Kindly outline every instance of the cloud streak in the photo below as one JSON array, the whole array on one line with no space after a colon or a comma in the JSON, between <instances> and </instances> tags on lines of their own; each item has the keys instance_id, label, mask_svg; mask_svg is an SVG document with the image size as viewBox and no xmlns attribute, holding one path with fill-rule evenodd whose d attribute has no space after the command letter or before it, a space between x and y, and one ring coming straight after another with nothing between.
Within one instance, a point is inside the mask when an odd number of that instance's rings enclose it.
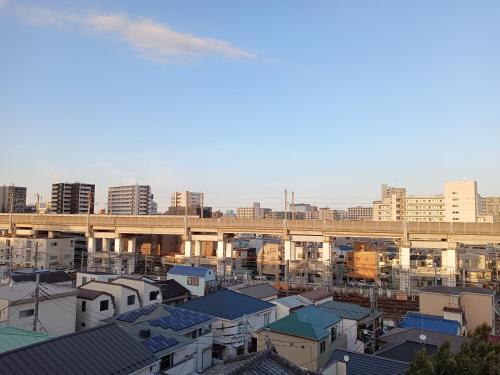
<instances>
[{"instance_id":1,"label":"cloud streak","mask_svg":"<svg viewBox=\"0 0 500 375\"><path fill-rule=\"evenodd\" d=\"M20 6L15 9L15 14L28 23L34 26L74 27L112 36L124 42L131 47L142 57L159 63L178 62L189 62L204 56L221 56L225 58L235 60L256 58L255 54L239 48L226 41L212 38L202 37L176 31L167 25L150 18L138 18L119 13L110 13L90 12L83 15L67 12L63 12L47 8L34 6ZM0 5L7 0L0 0Z\"/></svg>"}]
</instances>

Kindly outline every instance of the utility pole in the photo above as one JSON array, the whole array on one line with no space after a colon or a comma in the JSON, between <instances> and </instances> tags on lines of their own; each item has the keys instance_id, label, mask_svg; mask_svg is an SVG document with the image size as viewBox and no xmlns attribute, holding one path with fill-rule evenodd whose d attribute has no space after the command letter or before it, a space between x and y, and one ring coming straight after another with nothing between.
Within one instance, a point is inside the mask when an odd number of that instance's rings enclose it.
<instances>
[{"instance_id":1,"label":"utility pole","mask_svg":"<svg viewBox=\"0 0 500 375\"><path fill-rule=\"evenodd\" d=\"M35 241L35 246L34 263L34 269L37 270L38 260L38 243L39 242Z\"/></svg>"},{"instance_id":2,"label":"utility pole","mask_svg":"<svg viewBox=\"0 0 500 375\"><path fill-rule=\"evenodd\" d=\"M200 216L203 220L204 216L204 193L201 193L201 205L200 210L201 208Z\"/></svg>"},{"instance_id":3,"label":"utility pole","mask_svg":"<svg viewBox=\"0 0 500 375\"><path fill-rule=\"evenodd\" d=\"M291 219L294 220L296 219L295 214L295 204L294 195L294 191L292 191L291 200Z\"/></svg>"},{"instance_id":4,"label":"utility pole","mask_svg":"<svg viewBox=\"0 0 500 375\"><path fill-rule=\"evenodd\" d=\"M12 280L12 241L9 245L9 285L11 284Z\"/></svg>"},{"instance_id":5,"label":"utility pole","mask_svg":"<svg viewBox=\"0 0 500 375\"><path fill-rule=\"evenodd\" d=\"M35 298L34 318L33 319L33 332L37 332L38 315L39 307L39 279L40 275L37 271L36 275L36 279Z\"/></svg>"}]
</instances>

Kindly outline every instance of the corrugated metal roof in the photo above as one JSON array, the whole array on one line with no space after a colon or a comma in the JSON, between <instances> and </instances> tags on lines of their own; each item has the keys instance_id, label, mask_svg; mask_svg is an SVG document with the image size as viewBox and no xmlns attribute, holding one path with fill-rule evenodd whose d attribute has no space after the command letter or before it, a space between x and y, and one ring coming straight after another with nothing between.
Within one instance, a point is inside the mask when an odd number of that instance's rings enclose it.
<instances>
[{"instance_id":1,"label":"corrugated metal roof","mask_svg":"<svg viewBox=\"0 0 500 375\"><path fill-rule=\"evenodd\" d=\"M330 335L331 332L327 329L340 321L340 317L324 309L314 306L308 306L290 313L288 316L276 321L269 325L270 331L285 334L317 340L319 340Z\"/></svg>"},{"instance_id":2,"label":"corrugated metal roof","mask_svg":"<svg viewBox=\"0 0 500 375\"><path fill-rule=\"evenodd\" d=\"M407 312L404 320L400 322L398 326L402 328L418 328L429 331L452 335L458 335L460 328L460 323L457 321L445 319L438 316L423 314L416 312Z\"/></svg>"},{"instance_id":3,"label":"corrugated metal roof","mask_svg":"<svg viewBox=\"0 0 500 375\"><path fill-rule=\"evenodd\" d=\"M418 290L424 292L444 294L459 295L462 293L471 293L489 295L494 295L496 291L489 289L485 288L471 287L453 287L441 285L434 286L427 286Z\"/></svg>"},{"instance_id":4,"label":"corrugated metal roof","mask_svg":"<svg viewBox=\"0 0 500 375\"><path fill-rule=\"evenodd\" d=\"M235 320L244 316L273 308L275 308L274 304L251 297L244 294L225 289L185 303L178 306L186 309L208 314L220 318L231 320Z\"/></svg>"},{"instance_id":5,"label":"corrugated metal roof","mask_svg":"<svg viewBox=\"0 0 500 375\"><path fill-rule=\"evenodd\" d=\"M0 353L36 343L50 339L51 338L47 334L37 333L17 328L11 327L4 327L0 329Z\"/></svg>"},{"instance_id":6,"label":"corrugated metal roof","mask_svg":"<svg viewBox=\"0 0 500 375\"><path fill-rule=\"evenodd\" d=\"M423 349L430 356L434 355L438 349L437 345L430 344L426 342L421 342L408 340L406 341L387 345L379 351L373 354L379 357L382 357L396 360L408 363L410 363L414 360L416 353Z\"/></svg>"},{"instance_id":7,"label":"corrugated metal roof","mask_svg":"<svg viewBox=\"0 0 500 375\"><path fill-rule=\"evenodd\" d=\"M403 375L409 367L407 363L377 356L341 350L334 350L327 363L323 368L324 369L328 368L336 362L340 361L345 362L345 356L349 357L346 365L347 369L347 375Z\"/></svg>"},{"instance_id":8,"label":"corrugated metal roof","mask_svg":"<svg viewBox=\"0 0 500 375\"><path fill-rule=\"evenodd\" d=\"M327 301L327 302L320 304L319 307L327 309L332 312L341 317L345 319L356 320L360 320L368 316L373 315L380 315L380 312L377 311L371 312L370 308L368 308L355 304L338 301Z\"/></svg>"},{"instance_id":9,"label":"corrugated metal roof","mask_svg":"<svg viewBox=\"0 0 500 375\"><path fill-rule=\"evenodd\" d=\"M239 289L237 291L246 295L259 299L267 298L273 296L278 295L278 290L272 286L266 283L257 284Z\"/></svg>"},{"instance_id":10,"label":"corrugated metal roof","mask_svg":"<svg viewBox=\"0 0 500 375\"><path fill-rule=\"evenodd\" d=\"M168 272L168 274L182 275L187 276L202 277L206 277L207 273L211 272L213 273L214 272L210 269L205 267L196 267L188 266L179 265L172 267Z\"/></svg>"},{"instance_id":11,"label":"corrugated metal roof","mask_svg":"<svg viewBox=\"0 0 500 375\"><path fill-rule=\"evenodd\" d=\"M0 373L15 375L49 374L54 375L81 374L130 374L155 363L159 360L138 342L134 340L114 324L110 324L62 336L39 343L0 354Z\"/></svg>"},{"instance_id":12,"label":"corrugated metal roof","mask_svg":"<svg viewBox=\"0 0 500 375\"><path fill-rule=\"evenodd\" d=\"M451 335L425 330L421 331L421 328L394 328L377 338L378 340L389 343L400 343L406 341L420 342L420 334L425 334L426 338L425 342L432 345L442 346L446 341L450 342L452 352L458 352L464 342L466 342L469 338L462 336Z\"/></svg>"},{"instance_id":13,"label":"corrugated metal roof","mask_svg":"<svg viewBox=\"0 0 500 375\"><path fill-rule=\"evenodd\" d=\"M295 308L300 307L308 306L312 304L310 301L303 297L299 295L293 295L295 296L290 296L277 299L273 301L272 302L276 304L280 304L287 307L291 309Z\"/></svg>"}]
</instances>

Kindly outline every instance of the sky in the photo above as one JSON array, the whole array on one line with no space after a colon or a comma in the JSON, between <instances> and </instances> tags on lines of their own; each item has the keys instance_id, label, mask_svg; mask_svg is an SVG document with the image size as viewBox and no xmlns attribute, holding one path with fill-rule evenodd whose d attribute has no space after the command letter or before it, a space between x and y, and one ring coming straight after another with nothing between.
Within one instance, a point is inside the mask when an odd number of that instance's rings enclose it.
<instances>
[{"instance_id":1,"label":"sky","mask_svg":"<svg viewBox=\"0 0 500 375\"><path fill-rule=\"evenodd\" d=\"M108 186L139 183L151 185L160 210L167 209L171 191L204 191L206 203L222 210L251 204L254 200L273 208L282 208L285 188L295 192L295 200L337 208L369 203L378 197L381 183L405 186L411 194L441 194L445 180L476 179L481 195L500 195L500 4L497 0L465 1L406 0L250 1L146 1L116 0L30 1L0 0L0 183L28 186L28 202L38 193L48 200L52 183L64 181L95 183L98 207L105 204Z\"/></svg>"}]
</instances>

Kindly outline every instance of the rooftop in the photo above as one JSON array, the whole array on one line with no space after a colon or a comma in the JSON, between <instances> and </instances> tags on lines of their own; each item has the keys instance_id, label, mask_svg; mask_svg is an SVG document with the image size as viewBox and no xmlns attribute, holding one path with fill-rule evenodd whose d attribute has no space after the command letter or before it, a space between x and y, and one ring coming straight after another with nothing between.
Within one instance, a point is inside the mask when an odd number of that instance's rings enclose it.
<instances>
[{"instance_id":1,"label":"rooftop","mask_svg":"<svg viewBox=\"0 0 500 375\"><path fill-rule=\"evenodd\" d=\"M238 289L237 291L244 294L258 299L262 299L267 298L278 295L278 290L269 284L265 283L260 283L262 284L258 284Z\"/></svg>"},{"instance_id":2,"label":"rooftop","mask_svg":"<svg viewBox=\"0 0 500 375\"><path fill-rule=\"evenodd\" d=\"M0 287L0 299L3 299L11 301L11 304L17 302L26 300L30 300L34 298L34 292L36 288L36 282L26 281L28 282L23 282L15 283L11 286L6 286ZM77 293L77 289L72 287L64 286L53 284L44 284L43 288L47 295L53 296L76 295Z\"/></svg>"},{"instance_id":3,"label":"rooftop","mask_svg":"<svg viewBox=\"0 0 500 375\"><path fill-rule=\"evenodd\" d=\"M186 276L201 277L205 277L209 272L213 273L213 272L210 268L202 267L198 267L179 265L177 265L173 267L166 273L169 274L182 275Z\"/></svg>"},{"instance_id":4,"label":"rooftop","mask_svg":"<svg viewBox=\"0 0 500 375\"><path fill-rule=\"evenodd\" d=\"M422 314L418 312L407 312L404 320L400 322L398 326L402 328L419 328L422 330L427 330L432 332L436 332L451 335L458 335L461 326L459 322L457 321L442 318L442 317L432 315Z\"/></svg>"},{"instance_id":5,"label":"rooftop","mask_svg":"<svg viewBox=\"0 0 500 375\"><path fill-rule=\"evenodd\" d=\"M485 288L473 287L452 287L441 285L437 285L435 286L427 286L419 289L420 292L437 293L442 294L459 295L462 293L469 293L489 295L495 295L494 290L489 289Z\"/></svg>"},{"instance_id":6,"label":"rooftop","mask_svg":"<svg viewBox=\"0 0 500 375\"><path fill-rule=\"evenodd\" d=\"M407 340L407 341L391 344L379 351L374 354L379 357L383 357L408 363L412 363L415 358L416 353L424 348L428 355L432 355L436 353L438 349L437 345L430 344L425 341L421 342L417 341L413 341Z\"/></svg>"},{"instance_id":7,"label":"rooftop","mask_svg":"<svg viewBox=\"0 0 500 375\"><path fill-rule=\"evenodd\" d=\"M294 296L289 296L277 299L273 301L272 302L276 304L279 304L278 303L291 309L307 306L311 305L311 302L305 298L299 295L292 295Z\"/></svg>"},{"instance_id":8,"label":"rooftop","mask_svg":"<svg viewBox=\"0 0 500 375\"><path fill-rule=\"evenodd\" d=\"M188 295L190 294L189 290L174 280L172 279L170 280L163 280L158 283L164 300L181 296Z\"/></svg>"},{"instance_id":9,"label":"rooftop","mask_svg":"<svg viewBox=\"0 0 500 375\"><path fill-rule=\"evenodd\" d=\"M260 300L246 295L229 290L224 289L219 291L191 301L179 305L179 307L208 314L222 319L233 320L243 317L244 315L248 315L273 308L276 306L269 302Z\"/></svg>"},{"instance_id":10,"label":"rooftop","mask_svg":"<svg viewBox=\"0 0 500 375\"><path fill-rule=\"evenodd\" d=\"M409 364L399 361L373 355L346 351L337 349L333 351L327 363L323 368L329 367L339 361L344 362L347 355L348 357L348 361L346 365L347 369L347 375L403 375L409 367Z\"/></svg>"},{"instance_id":11,"label":"rooftop","mask_svg":"<svg viewBox=\"0 0 500 375\"><path fill-rule=\"evenodd\" d=\"M49 272L39 272L39 281L41 282L50 283L71 282L72 280L66 272L62 271L51 271ZM12 280L15 282L36 281L36 276L37 272L33 272L29 273L28 272L16 273L12 273Z\"/></svg>"},{"instance_id":12,"label":"rooftop","mask_svg":"<svg viewBox=\"0 0 500 375\"><path fill-rule=\"evenodd\" d=\"M331 334L328 328L341 321L341 318L334 314L315 306L309 306L297 310L291 313L287 316L272 323L269 326L270 331L295 336L302 337L315 340L319 340Z\"/></svg>"},{"instance_id":13,"label":"rooftop","mask_svg":"<svg viewBox=\"0 0 500 375\"><path fill-rule=\"evenodd\" d=\"M159 361L147 349L131 338L117 326L113 324L109 324L62 336L0 354L0 361L3 372L11 374L28 375L39 373L58 375L81 373L83 368L87 374L129 374L151 365Z\"/></svg>"},{"instance_id":14,"label":"rooftop","mask_svg":"<svg viewBox=\"0 0 500 375\"><path fill-rule=\"evenodd\" d=\"M46 334L41 333L37 333L30 331L12 327L4 327L0 329L0 353L1 353L21 347L44 341L51 338Z\"/></svg>"},{"instance_id":15,"label":"rooftop","mask_svg":"<svg viewBox=\"0 0 500 375\"><path fill-rule=\"evenodd\" d=\"M110 296L113 300L113 296L106 292L97 290L82 288L78 288L78 298L89 300L93 300L103 294Z\"/></svg>"},{"instance_id":16,"label":"rooftop","mask_svg":"<svg viewBox=\"0 0 500 375\"><path fill-rule=\"evenodd\" d=\"M325 298L330 297L334 294L325 289L316 289L314 290L308 291L300 294L300 296L301 296L313 302L315 302Z\"/></svg>"},{"instance_id":17,"label":"rooftop","mask_svg":"<svg viewBox=\"0 0 500 375\"><path fill-rule=\"evenodd\" d=\"M360 306L356 304L338 301L328 301L319 305L321 308L325 308L339 316L344 319L356 320L357 321L371 315L379 316L380 312L376 311L372 312L370 308Z\"/></svg>"}]
</instances>

